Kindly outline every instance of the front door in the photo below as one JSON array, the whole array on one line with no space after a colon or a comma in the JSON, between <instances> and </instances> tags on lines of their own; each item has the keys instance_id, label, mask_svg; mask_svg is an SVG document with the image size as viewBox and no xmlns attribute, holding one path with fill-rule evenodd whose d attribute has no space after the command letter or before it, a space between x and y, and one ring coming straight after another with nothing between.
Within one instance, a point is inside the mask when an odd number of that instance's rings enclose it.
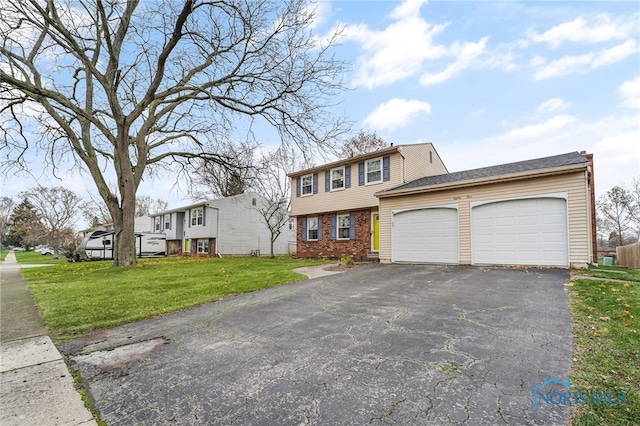
<instances>
[{"instance_id":1,"label":"front door","mask_svg":"<svg viewBox=\"0 0 640 426\"><path fill-rule=\"evenodd\" d=\"M379 215L376 211L376 213L372 213L372 251L378 251L379 249Z\"/></svg>"}]
</instances>

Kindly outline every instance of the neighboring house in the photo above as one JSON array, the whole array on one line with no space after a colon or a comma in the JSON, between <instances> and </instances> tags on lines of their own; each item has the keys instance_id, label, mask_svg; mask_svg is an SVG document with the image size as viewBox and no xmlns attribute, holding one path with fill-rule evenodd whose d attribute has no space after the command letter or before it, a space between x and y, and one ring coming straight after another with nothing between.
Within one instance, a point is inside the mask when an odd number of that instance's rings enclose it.
<instances>
[{"instance_id":1,"label":"neighboring house","mask_svg":"<svg viewBox=\"0 0 640 426\"><path fill-rule=\"evenodd\" d=\"M257 254L268 255L270 251L270 232L257 209L265 200L256 194L246 193L235 196L212 200L165 211L152 215L152 232L164 233L166 237L168 255L189 254L212 255L244 255ZM274 245L274 255L288 254L288 231L284 229Z\"/></svg>"},{"instance_id":2,"label":"neighboring house","mask_svg":"<svg viewBox=\"0 0 640 426\"><path fill-rule=\"evenodd\" d=\"M403 183L376 188L375 195L379 202L369 208L378 215L379 258L381 262L441 263L447 264L572 266L583 267L596 260L595 199L592 154L573 152L555 156L453 173L431 173L425 166L422 177L412 178ZM333 192L317 192L325 197L319 202L313 196L292 198L292 215L298 216L299 227L307 226L306 232L299 233L298 256L332 256L334 245L325 243L333 241L334 218L351 209L350 197L333 197ZM313 173L324 174L323 170L336 167L332 164L289 175L295 180ZM309 233L310 218L322 223L322 231L332 233L327 240L323 232ZM367 235L357 234L350 244L358 248L369 243ZM310 237L317 237L314 242L320 250L308 250ZM411 161L404 149L404 162ZM355 254L358 258L363 250L352 250ZM373 153L366 158L373 158L380 154ZM330 206L332 213L321 205Z\"/></svg>"},{"instance_id":3,"label":"neighboring house","mask_svg":"<svg viewBox=\"0 0 640 426\"><path fill-rule=\"evenodd\" d=\"M393 146L375 152L354 157L289 174L292 181L291 214L297 218L297 241L296 254L301 257L322 257L337 258L348 256L359 259L375 256L379 249L379 202L374 194L382 190L392 188L421 177L445 173L447 170L432 143Z\"/></svg>"}]
</instances>

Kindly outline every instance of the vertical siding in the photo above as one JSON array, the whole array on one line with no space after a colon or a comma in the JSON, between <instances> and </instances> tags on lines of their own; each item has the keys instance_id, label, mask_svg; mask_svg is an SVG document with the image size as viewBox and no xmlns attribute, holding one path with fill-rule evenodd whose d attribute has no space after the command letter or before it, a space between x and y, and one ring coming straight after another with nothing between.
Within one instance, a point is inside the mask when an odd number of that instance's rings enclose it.
<instances>
[{"instance_id":1,"label":"vertical siding","mask_svg":"<svg viewBox=\"0 0 640 426\"><path fill-rule=\"evenodd\" d=\"M391 262L391 243L392 211L397 210L457 203L459 212L460 264L471 264L471 202L488 201L546 194L556 192L567 192L569 255L569 264L588 264L591 256L590 226L588 200L588 190L585 184L585 172L581 171L566 174L470 187L380 199L380 261Z\"/></svg>"}]
</instances>

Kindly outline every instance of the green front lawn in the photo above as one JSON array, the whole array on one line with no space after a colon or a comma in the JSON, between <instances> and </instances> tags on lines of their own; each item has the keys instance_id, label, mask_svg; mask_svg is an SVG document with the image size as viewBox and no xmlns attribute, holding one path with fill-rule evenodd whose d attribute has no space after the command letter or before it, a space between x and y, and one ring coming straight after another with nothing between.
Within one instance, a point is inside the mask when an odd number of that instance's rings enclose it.
<instances>
[{"instance_id":1,"label":"green front lawn","mask_svg":"<svg viewBox=\"0 0 640 426\"><path fill-rule=\"evenodd\" d=\"M592 399L590 404L572 406L572 425L629 425L636 424L640 418L640 282L637 282L638 271L624 270L629 273L623 278L614 273L605 272L599 267L586 271L588 275L596 276L603 274L612 278L629 280L625 282L616 282L604 280L576 279L569 285L574 335L574 352L571 379L575 389L588 392L591 397L595 391L600 395L605 392L611 392L614 401L621 402L618 392L623 392L627 403L615 405L594 404Z\"/></svg>"},{"instance_id":2,"label":"green front lawn","mask_svg":"<svg viewBox=\"0 0 640 426\"><path fill-rule=\"evenodd\" d=\"M15 253L16 259L18 263L25 264L63 264L68 262L67 258L63 256L43 255L39 252L29 251L16 251Z\"/></svg>"},{"instance_id":3,"label":"green front lawn","mask_svg":"<svg viewBox=\"0 0 640 426\"><path fill-rule=\"evenodd\" d=\"M284 258L209 258L186 257L176 258L141 259L138 267L124 268L114 268L111 261L68 263L42 268L30 268L21 270L40 308L49 331L56 335L72 335L93 329L113 326L197 306L229 296L302 280L305 276L292 272L294 268L326 263L320 261Z\"/></svg>"}]
</instances>

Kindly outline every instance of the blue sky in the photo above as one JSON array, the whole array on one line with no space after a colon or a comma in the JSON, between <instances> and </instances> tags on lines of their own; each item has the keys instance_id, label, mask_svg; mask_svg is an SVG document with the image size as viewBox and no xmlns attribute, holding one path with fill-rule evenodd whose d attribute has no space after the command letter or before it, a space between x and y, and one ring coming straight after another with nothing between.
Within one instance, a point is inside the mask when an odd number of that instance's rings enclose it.
<instances>
[{"instance_id":1,"label":"blue sky","mask_svg":"<svg viewBox=\"0 0 640 426\"><path fill-rule=\"evenodd\" d=\"M346 80L351 90L343 95L335 114L345 114L355 122L354 130L374 131L387 141L396 144L432 142L450 172L583 150L595 154L596 195L640 175L640 4L636 1L607 2L585 1L554 2L431 1L319 1L314 32L322 38L340 26L343 34L336 54L353 63ZM138 194L167 199L172 207L191 202L183 192L168 192L175 181L169 177L160 181L143 183ZM81 194L96 191L86 177L65 175L63 184ZM35 183L21 176L3 183L3 195L13 196ZM61 181L49 180L44 175L39 179L42 185L60 185Z\"/></svg>"},{"instance_id":2,"label":"blue sky","mask_svg":"<svg viewBox=\"0 0 640 426\"><path fill-rule=\"evenodd\" d=\"M317 29L328 32L338 24L345 27L341 54L353 60L353 72L350 78L351 92L346 95L343 107L362 129L375 131L386 140L398 144L432 141L450 172L580 150L594 153L598 194L640 175L640 2L520 2L446 1L364 2L320 2Z\"/></svg>"}]
</instances>

